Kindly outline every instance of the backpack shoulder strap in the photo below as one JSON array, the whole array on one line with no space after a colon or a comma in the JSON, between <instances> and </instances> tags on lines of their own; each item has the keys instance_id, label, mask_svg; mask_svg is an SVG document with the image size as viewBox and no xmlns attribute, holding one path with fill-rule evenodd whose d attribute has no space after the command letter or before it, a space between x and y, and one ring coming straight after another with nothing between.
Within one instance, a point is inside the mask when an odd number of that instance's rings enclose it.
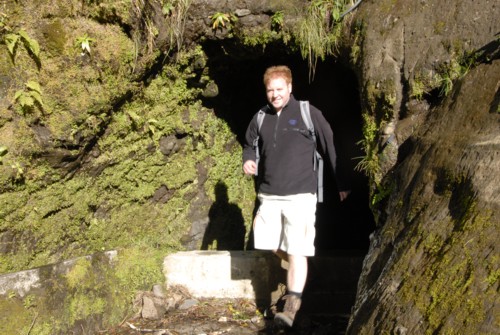
<instances>
[{"instance_id":1,"label":"backpack shoulder strap","mask_svg":"<svg viewBox=\"0 0 500 335\"><path fill-rule=\"evenodd\" d=\"M257 170L255 174L257 177L258 173L258 166L260 158L259 147L260 130L265 116L266 114L264 110L265 107L258 111L257 114L257 120L256 118L257 125L257 134L256 138L253 140L253 147L255 151L256 156L256 160Z\"/></svg>"},{"instance_id":2,"label":"backpack shoulder strap","mask_svg":"<svg viewBox=\"0 0 500 335\"><path fill-rule=\"evenodd\" d=\"M310 113L309 102L307 101L300 101L300 107L301 115L306 126L310 132L313 139L316 143L316 135L314 129L314 125L312 121Z\"/></svg>"},{"instance_id":3,"label":"backpack shoulder strap","mask_svg":"<svg viewBox=\"0 0 500 335\"><path fill-rule=\"evenodd\" d=\"M300 101L300 105L301 115L305 124L309 131L312 138L316 145L316 135L313 122L310 114L309 101ZM323 202L323 160L321 156L317 150L315 150L314 169L318 171L318 202Z\"/></svg>"},{"instance_id":4,"label":"backpack shoulder strap","mask_svg":"<svg viewBox=\"0 0 500 335\"><path fill-rule=\"evenodd\" d=\"M257 118L258 132L260 136L260 131L263 121L264 118L266 113L265 112L262 108L257 114Z\"/></svg>"}]
</instances>

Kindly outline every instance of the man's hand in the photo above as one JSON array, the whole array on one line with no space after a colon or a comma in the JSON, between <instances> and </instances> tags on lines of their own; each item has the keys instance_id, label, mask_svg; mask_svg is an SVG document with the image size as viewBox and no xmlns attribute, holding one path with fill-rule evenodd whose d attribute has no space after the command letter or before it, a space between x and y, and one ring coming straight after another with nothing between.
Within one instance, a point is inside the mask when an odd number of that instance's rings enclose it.
<instances>
[{"instance_id":1,"label":"man's hand","mask_svg":"<svg viewBox=\"0 0 500 335\"><path fill-rule=\"evenodd\" d=\"M339 193L340 201L344 201L348 196L351 192L352 191L340 191Z\"/></svg>"},{"instance_id":2,"label":"man's hand","mask_svg":"<svg viewBox=\"0 0 500 335\"><path fill-rule=\"evenodd\" d=\"M257 166L255 162L256 161L248 160L243 164L243 170L245 174L250 175L255 175L257 170Z\"/></svg>"}]
</instances>

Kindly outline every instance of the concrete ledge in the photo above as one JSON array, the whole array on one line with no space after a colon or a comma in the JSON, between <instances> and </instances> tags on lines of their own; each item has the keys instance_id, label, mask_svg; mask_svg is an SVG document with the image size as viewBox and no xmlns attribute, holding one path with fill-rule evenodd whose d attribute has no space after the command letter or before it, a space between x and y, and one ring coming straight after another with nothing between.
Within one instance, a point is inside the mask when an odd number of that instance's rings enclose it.
<instances>
[{"instance_id":1,"label":"concrete ledge","mask_svg":"<svg viewBox=\"0 0 500 335\"><path fill-rule=\"evenodd\" d=\"M94 254L36 268L12 273L0 274L0 334L17 334L22 333L43 334L93 334L110 325L111 317L123 318L128 311L123 302L128 297L124 294L116 294L116 278L114 266L119 262L118 252L113 250Z\"/></svg>"},{"instance_id":2,"label":"concrete ledge","mask_svg":"<svg viewBox=\"0 0 500 335\"><path fill-rule=\"evenodd\" d=\"M0 296L8 295L11 292L15 293L22 298L29 294L38 294L39 292L44 293L45 289L53 285L55 278L67 274L75 265L80 259L93 260L97 262L96 258L99 258L95 255L90 255L64 261L59 263L51 264L36 268L12 273L0 274ZM108 263L117 257L117 251L114 250L101 253L99 256L106 263Z\"/></svg>"},{"instance_id":3,"label":"concrete ledge","mask_svg":"<svg viewBox=\"0 0 500 335\"><path fill-rule=\"evenodd\" d=\"M166 279L166 287L170 287L180 285L185 287L194 298L246 298L264 302L270 301L275 295L279 294L279 286L285 282L286 272L280 265L279 259L272 252L258 251L189 251L180 252L167 256L164 260L163 269Z\"/></svg>"}]
</instances>

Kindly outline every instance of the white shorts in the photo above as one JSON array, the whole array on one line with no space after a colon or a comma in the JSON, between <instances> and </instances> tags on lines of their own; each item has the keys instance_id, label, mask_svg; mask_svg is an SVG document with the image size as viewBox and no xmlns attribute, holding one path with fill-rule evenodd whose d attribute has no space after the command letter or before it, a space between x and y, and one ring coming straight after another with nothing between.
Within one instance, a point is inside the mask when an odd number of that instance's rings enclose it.
<instances>
[{"instance_id":1,"label":"white shorts","mask_svg":"<svg viewBox=\"0 0 500 335\"><path fill-rule=\"evenodd\" d=\"M271 250L276 250L280 249L290 255L309 256L314 256L315 252L314 240L316 232L315 227L317 199L316 194L309 193L286 196L279 196L259 193L258 197L260 201L260 205L253 224L254 236L254 244L256 249Z\"/></svg>"}]
</instances>

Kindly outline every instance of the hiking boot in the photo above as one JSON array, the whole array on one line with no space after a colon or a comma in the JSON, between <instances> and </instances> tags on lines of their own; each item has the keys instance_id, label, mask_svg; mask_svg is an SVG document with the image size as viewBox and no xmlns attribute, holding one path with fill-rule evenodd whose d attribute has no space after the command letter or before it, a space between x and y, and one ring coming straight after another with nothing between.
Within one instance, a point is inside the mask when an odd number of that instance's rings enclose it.
<instances>
[{"instance_id":1,"label":"hiking boot","mask_svg":"<svg viewBox=\"0 0 500 335\"><path fill-rule=\"evenodd\" d=\"M286 326L292 328L296 314L300 308L301 304L301 299L295 295L287 295L283 297L285 299L285 303L284 307L283 312L276 313L274 320L276 324Z\"/></svg>"},{"instance_id":2,"label":"hiking boot","mask_svg":"<svg viewBox=\"0 0 500 335\"><path fill-rule=\"evenodd\" d=\"M278 313L283 311L286 300L285 301L286 293L282 293L282 295L278 298L276 302L272 304L264 310L263 314L264 318L269 319L274 319L275 315Z\"/></svg>"}]
</instances>

